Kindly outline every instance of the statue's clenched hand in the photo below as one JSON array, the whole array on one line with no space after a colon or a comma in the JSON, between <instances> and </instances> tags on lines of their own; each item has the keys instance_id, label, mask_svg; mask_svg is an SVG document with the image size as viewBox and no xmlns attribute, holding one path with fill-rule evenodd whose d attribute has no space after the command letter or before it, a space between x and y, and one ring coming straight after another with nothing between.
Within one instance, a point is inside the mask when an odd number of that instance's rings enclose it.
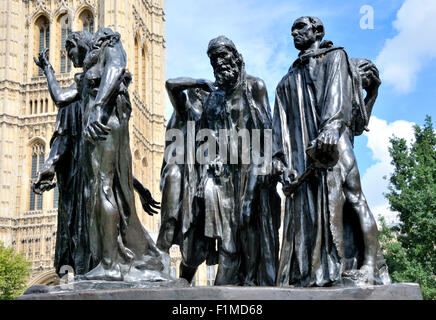
<instances>
[{"instance_id":1,"label":"statue's clenched hand","mask_svg":"<svg viewBox=\"0 0 436 320\"><path fill-rule=\"evenodd\" d=\"M284 194L286 197L290 197L295 191L298 187L298 182L299 176L297 171L293 169L289 170L286 170L285 178L282 190Z\"/></svg>"},{"instance_id":2,"label":"statue's clenched hand","mask_svg":"<svg viewBox=\"0 0 436 320\"><path fill-rule=\"evenodd\" d=\"M317 147L319 149L323 152L330 153L332 153L336 147L338 143L340 135L339 134L338 130L334 129L326 129L328 130L323 130L316 139Z\"/></svg>"},{"instance_id":3,"label":"statue's clenched hand","mask_svg":"<svg viewBox=\"0 0 436 320\"><path fill-rule=\"evenodd\" d=\"M53 166L45 166L42 170L38 172L38 175L37 179L32 186L32 190L37 194L42 195L43 192L48 191L55 187L57 183L53 182L55 175L55 171Z\"/></svg>"}]
</instances>

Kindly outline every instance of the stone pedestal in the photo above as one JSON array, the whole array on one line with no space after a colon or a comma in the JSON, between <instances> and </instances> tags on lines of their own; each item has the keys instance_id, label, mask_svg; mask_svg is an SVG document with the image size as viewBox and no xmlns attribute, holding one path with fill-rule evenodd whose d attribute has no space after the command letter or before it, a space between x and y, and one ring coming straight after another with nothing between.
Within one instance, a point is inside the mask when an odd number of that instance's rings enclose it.
<instances>
[{"instance_id":1,"label":"stone pedestal","mask_svg":"<svg viewBox=\"0 0 436 320\"><path fill-rule=\"evenodd\" d=\"M176 282L145 284L134 287L128 284L117 283L115 287L110 288L109 283L87 282L80 282L64 286L62 290L58 287L53 289L40 288L39 293L24 294L16 299L21 300L422 300L422 295L419 285L414 283L399 283L387 285L356 287L310 288L266 287L242 287L226 286L204 287L188 287L185 282L174 281Z\"/></svg>"}]
</instances>

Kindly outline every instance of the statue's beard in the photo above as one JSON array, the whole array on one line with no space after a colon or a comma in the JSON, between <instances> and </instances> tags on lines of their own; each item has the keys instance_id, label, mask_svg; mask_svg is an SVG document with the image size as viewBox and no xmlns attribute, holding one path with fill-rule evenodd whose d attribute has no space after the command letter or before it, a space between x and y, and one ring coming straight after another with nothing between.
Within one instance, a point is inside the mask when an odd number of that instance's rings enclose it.
<instances>
[{"instance_id":1,"label":"statue's beard","mask_svg":"<svg viewBox=\"0 0 436 320\"><path fill-rule=\"evenodd\" d=\"M219 70L215 70L214 75L215 75L216 85L220 88L232 88L237 84L240 72L240 71L236 64L232 65L224 65L219 68Z\"/></svg>"}]
</instances>

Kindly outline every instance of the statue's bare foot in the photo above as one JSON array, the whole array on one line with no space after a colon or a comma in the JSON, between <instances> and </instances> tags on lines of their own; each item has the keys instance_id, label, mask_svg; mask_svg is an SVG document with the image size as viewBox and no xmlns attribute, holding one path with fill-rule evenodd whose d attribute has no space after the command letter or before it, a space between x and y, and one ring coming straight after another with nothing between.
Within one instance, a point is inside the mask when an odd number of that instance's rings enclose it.
<instances>
[{"instance_id":1,"label":"statue's bare foot","mask_svg":"<svg viewBox=\"0 0 436 320\"><path fill-rule=\"evenodd\" d=\"M99 265L92 270L87 273L83 276L86 280L94 280L115 281L122 281L123 277L121 272L120 267L117 263L110 268L105 268L101 262Z\"/></svg>"},{"instance_id":2,"label":"statue's bare foot","mask_svg":"<svg viewBox=\"0 0 436 320\"><path fill-rule=\"evenodd\" d=\"M362 281L364 278L364 282L368 284L373 284L374 282L374 278L375 268L374 264L370 263L366 264L364 264L359 270L360 275L361 273Z\"/></svg>"},{"instance_id":3,"label":"statue's bare foot","mask_svg":"<svg viewBox=\"0 0 436 320\"><path fill-rule=\"evenodd\" d=\"M360 269L361 272L366 273L374 273L374 264L370 263L366 263L368 264L363 264L361 268Z\"/></svg>"},{"instance_id":4,"label":"statue's bare foot","mask_svg":"<svg viewBox=\"0 0 436 320\"><path fill-rule=\"evenodd\" d=\"M252 280L248 280L246 279L243 284L243 286L256 286L256 285Z\"/></svg>"},{"instance_id":5,"label":"statue's bare foot","mask_svg":"<svg viewBox=\"0 0 436 320\"><path fill-rule=\"evenodd\" d=\"M348 270L343 272L343 277L348 279L352 281L356 284L362 285L365 284L373 284L374 282L374 266L371 264L364 264L360 269L356 269Z\"/></svg>"}]
</instances>

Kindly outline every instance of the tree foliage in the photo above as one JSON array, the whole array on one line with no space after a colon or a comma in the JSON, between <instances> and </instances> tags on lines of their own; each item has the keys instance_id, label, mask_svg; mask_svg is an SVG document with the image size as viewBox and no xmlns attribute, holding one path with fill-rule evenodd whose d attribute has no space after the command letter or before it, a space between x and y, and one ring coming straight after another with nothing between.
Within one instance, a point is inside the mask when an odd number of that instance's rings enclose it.
<instances>
[{"instance_id":1,"label":"tree foliage","mask_svg":"<svg viewBox=\"0 0 436 320\"><path fill-rule=\"evenodd\" d=\"M7 300L12 299L19 295L23 292L26 287L26 282L28 277L30 273L30 263L20 254L15 253L12 248L8 248L4 246L4 244L0 242L0 300Z\"/></svg>"},{"instance_id":2,"label":"tree foliage","mask_svg":"<svg viewBox=\"0 0 436 320\"><path fill-rule=\"evenodd\" d=\"M425 299L436 299L436 138L431 119L428 115L423 127L414 126L415 141L409 147L404 139L394 137L390 140L391 146L389 150L394 168L394 172L389 179L389 191L386 196L390 203L391 210L399 212L400 223L394 227L390 228L382 221L383 226L380 238L392 279L396 282L419 282Z\"/></svg>"}]
</instances>

